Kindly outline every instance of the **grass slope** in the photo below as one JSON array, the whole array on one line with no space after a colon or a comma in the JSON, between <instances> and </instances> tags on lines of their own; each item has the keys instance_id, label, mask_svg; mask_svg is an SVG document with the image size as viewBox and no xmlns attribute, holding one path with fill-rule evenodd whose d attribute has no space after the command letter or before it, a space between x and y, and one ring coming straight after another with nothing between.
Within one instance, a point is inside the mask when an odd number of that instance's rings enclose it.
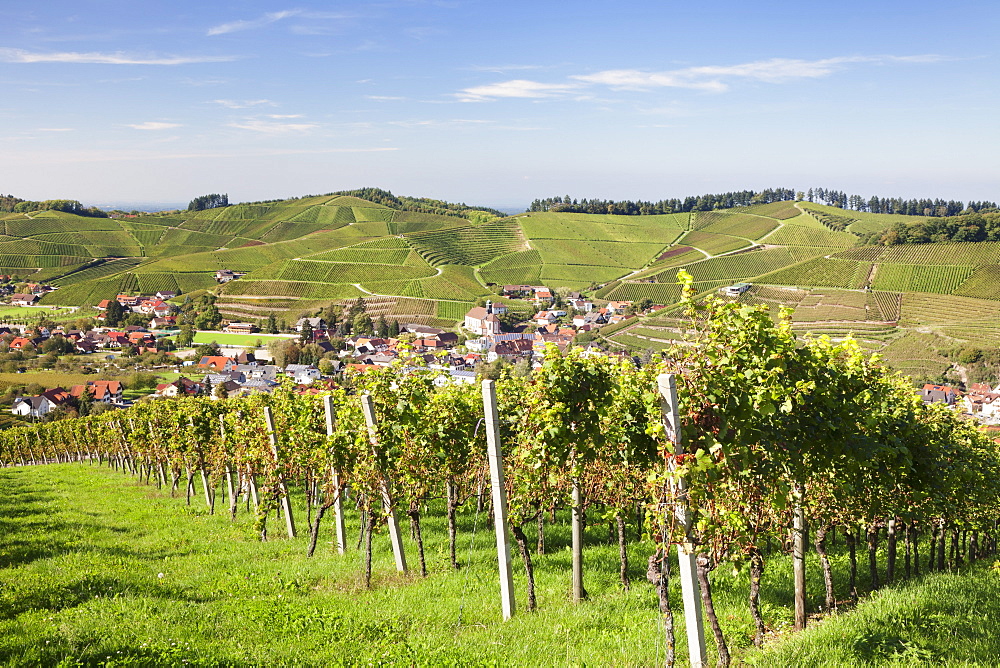
<instances>
[{"instance_id":1,"label":"grass slope","mask_svg":"<svg viewBox=\"0 0 1000 668\"><path fill-rule=\"evenodd\" d=\"M353 543L358 529L356 513L348 512L348 552L333 555L326 524L315 558L305 558L306 537L284 540L272 521L272 540L261 544L241 503L235 524L223 512L209 516L199 488L191 504L104 467L70 464L0 470L0 643L0 663L12 666L63 665L142 666L181 665L598 665L643 666L663 664L663 644L655 593L643 579L652 544L630 541L632 588L624 592L617 580L617 546L608 545L607 527L600 522L588 527L586 555L588 602L573 606L568 595L570 568L568 521L562 515L546 529L547 554L534 555L540 608L534 615L519 611L509 623L500 621L495 548L486 516L467 503L458 513L460 571L448 567L446 526L438 503L423 518L429 577L396 574L385 535L374 538L373 590L360 588L360 556ZM763 651L750 649L752 623L746 603L747 575L719 568L712 575L716 607L736 660L759 666L895 665L996 664L1000 650L997 603L1000 599L1000 575L978 565L963 575L934 574L878 592L854 611L825 621L805 633L775 641ZM787 558L772 554L761 587L763 613L769 629L786 632L791 620L791 574ZM831 545L836 591L846 591L847 560L841 540ZM821 604L822 582L815 556L808 555L809 610ZM671 582L679 657L687 656L677 578ZM515 592L522 607L525 581L515 568ZM302 498L296 498L295 512L304 526ZM407 551L415 544L404 536Z\"/></svg>"}]
</instances>

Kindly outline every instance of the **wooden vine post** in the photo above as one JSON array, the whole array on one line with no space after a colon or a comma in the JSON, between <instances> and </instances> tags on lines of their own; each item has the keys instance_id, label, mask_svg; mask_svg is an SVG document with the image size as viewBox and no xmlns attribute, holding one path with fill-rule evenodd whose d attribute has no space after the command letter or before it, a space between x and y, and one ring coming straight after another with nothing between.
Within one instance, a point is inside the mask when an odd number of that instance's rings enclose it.
<instances>
[{"instance_id":1,"label":"wooden vine post","mask_svg":"<svg viewBox=\"0 0 1000 668\"><path fill-rule=\"evenodd\" d=\"M678 560L690 661L692 668L703 668L708 665L708 660L703 621L700 586L697 577L697 557L691 544L678 545ZM662 420L668 436L673 442L675 455L682 455L686 453L681 437L679 413L679 405L674 374L662 374L657 377L658 390L660 395ZM681 479L676 482L681 499L675 509L675 516L687 533L691 526L691 516L686 504L686 482Z\"/></svg>"},{"instance_id":2,"label":"wooden vine post","mask_svg":"<svg viewBox=\"0 0 1000 668\"><path fill-rule=\"evenodd\" d=\"M407 568L405 554L398 522L392 498L386 481L382 480L381 491L386 518L397 571L407 573ZM378 444L376 427L377 423L373 401L369 394L363 394L361 398L362 407L374 455Z\"/></svg>"},{"instance_id":3,"label":"wooden vine post","mask_svg":"<svg viewBox=\"0 0 1000 668\"><path fill-rule=\"evenodd\" d=\"M289 538L296 538L296 533L290 500L286 484L283 476L279 471L277 475L277 484L281 498L282 509L285 516L287 534ZM276 467L279 467L279 457L277 443L277 436L272 412L270 407L265 407L264 410L265 419L272 452Z\"/></svg>"},{"instance_id":4,"label":"wooden vine post","mask_svg":"<svg viewBox=\"0 0 1000 668\"><path fill-rule=\"evenodd\" d=\"M502 455L499 436L499 421L495 383L491 380L484 380L482 387L486 425L487 447L487 455L490 472L498 558L502 612L504 620L510 619L515 614L515 602L512 578L511 553L507 519L507 503Z\"/></svg>"},{"instance_id":5,"label":"wooden vine post","mask_svg":"<svg viewBox=\"0 0 1000 668\"><path fill-rule=\"evenodd\" d=\"M336 544L338 553L343 554L345 550L346 540L345 521L343 509L343 489L341 485L339 474L335 467L331 467L331 479L336 497L334 502L335 520ZM327 436L333 436L335 432L334 410L333 399L332 395L325 395L323 399L325 413Z\"/></svg>"},{"instance_id":6,"label":"wooden vine post","mask_svg":"<svg viewBox=\"0 0 1000 668\"><path fill-rule=\"evenodd\" d=\"M806 556L808 543L806 518L802 504L802 485L797 485L795 491L795 505L793 509L793 548L792 552L794 584L794 630L799 631L804 630L807 624L806 603Z\"/></svg>"}]
</instances>

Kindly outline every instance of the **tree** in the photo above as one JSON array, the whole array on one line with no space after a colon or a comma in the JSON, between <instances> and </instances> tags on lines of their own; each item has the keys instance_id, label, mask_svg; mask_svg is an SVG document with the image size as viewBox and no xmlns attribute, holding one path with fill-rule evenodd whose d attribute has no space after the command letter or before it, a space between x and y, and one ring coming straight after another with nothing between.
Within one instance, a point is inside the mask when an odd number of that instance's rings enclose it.
<instances>
[{"instance_id":1,"label":"tree","mask_svg":"<svg viewBox=\"0 0 1000 668\"><path fill-rule=\"evenodd\" d=\"M268 315L266 324L264 329L266 333L273 334L279 333L278 326L275 314L273 312Z\"/></svg>"},{"instance_id":2,"label":"tree","mask_svg":"<svg viewBox=\"0 0 1000 668\"><path fill-rule=\"evenodd\" d=\"M203 330L217 329L222 321L222 316L218 309L214 303L210 303L199 313L195 319L195 328Z\"/></svg>"},{"instance_id":3,"label":"tree","mask_svg":"<svg viewBox=\"0 0 1000 668\"><path fill-rule=\"evenodd\" d=\"M83 417L91 414L94 397L88 384L84 389L78 399L77 411L79 416Z\"/></svg>"},{"instance_id":4,"label":"tree","mask_svg":"<svg viewBox=\"0 0 1000 668\"><path fill-rule=\"evenodd\" d=\"M124 307L115 299L111 299L107 308L105 311L105 325L112 327L118 326L122 320L124 315Z\"/></svg>"},{"instance_id":5,"label":"tree","mask_svg":"<svg viewBox=\"0 0 1000 668\"><path fill-rule=\"evenodd\" d=\"M371 318L363 311L355 316L352 321L353 327L353 333L361 335L371 335L373 332L373 324Z\"/></svg>"},{"instance_id":6,"label":"tree","mask_svg":"<svg viewBox=\"0 0 1000 668\"><path fill-rule=\"evenodd\" d=\"M181 325L180 331L176 337L176 342L178 347L184 348L189 346L193 343L195 335L195 328L191 325Z\"/></svg>"},{"instance_id":7,"label":"tree","mask_svg":"<svg viewBox=\"0 0 1000 668\"><path fill-rule=\"evenodd\" d=\"M220 194L214 193L212 194L196 197L188 204L188 211L199 211L214 208L229 206L228 194Z\"/></svg>"},{"instance_id":8,"label":"tree","mask_svg":"<svg viewBox=\"0 0 1000 668\"><path fill-rule=\"evenodd\" d=\"M313 327L308 318L304 320L300 334L300 341L302 344L311 343L313 340L313 334L314 332Z\"/></svg>"}]
</instances>

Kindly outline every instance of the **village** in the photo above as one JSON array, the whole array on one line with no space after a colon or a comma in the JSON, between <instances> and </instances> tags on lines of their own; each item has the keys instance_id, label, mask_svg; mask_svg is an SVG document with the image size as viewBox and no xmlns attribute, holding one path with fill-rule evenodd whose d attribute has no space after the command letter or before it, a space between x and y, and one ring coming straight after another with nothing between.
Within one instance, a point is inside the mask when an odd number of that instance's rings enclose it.
<instances>
[{"instance_id":1,"label":"village","mask_svg":"<svg viewBox=\"0 0 1000 668\"><path fill-rule=\"evenodd\" d=\"M68 387L52 387L36 394L13 397L10 413L29 420L50 419L58 415L81 414L81 403L90 402L100 410L129 407L136 400L204 395L221 398L271 391L285 381L301 392L313 392L339 384L345 371L359 373L378 367L399 365L401 372L421 368L437 371L435 384L471 383L505 365L516 366L524 372L541 365L547 345L563 350L603 325L614 324L636 316L632 302L608 302L601 307L573 292L564 301L546 286L506 285L497 298L468 310L461 325L451 330L415 323L393 322L388 331L342 337L323 317L301 317L283 338L272 338L270 347L284 345L276 360L273 351L260 345L235 349L216 345L179 347L179 307L169 302L177 293L163 291L150 295L121 294L97 303L93 327L78 329L63 327L0 327L0 350L29 353L50 350L81 356L95 356L108 362L154 355L160 363L147 369L152 372L175 371L181 375L159 384L147 395L129 398L120 380L102 379ZM530 301L537 310L528 320L512 321L504 298ZM227 334L259 335L259 324L222 320L218 331ZM38 293L11 295L11 305L32 306L47 286L37 286ZM300 351L309 347L311 358L300 364ZM219 271L218 281L233 280L229 272ZM601 352L589 342L594 354L627 354ZM110 325L125 320L142 324Z\"/></svg>"},{"instance_id":2,"label":"village","mask_svg":"<svg viewBox=\"0 0 1000 668\"><path fill-rule=\"evenodd\" d=\"M498 296L468 310L461 325L451 330L415 323L394 322L385 331L344 336L322 317L301 317L267 348L260 345L229 348L211 344L186 348L179 345L178 306L169 302L178 295L165 290L149 295L121 295L98 302L93 327L78 329L59 327L0 327L0 349L9 352L57 351L64 354L140 360L145 356L158 362L144 370L173 376L141 396L125 392L121 379L100 379L66 387L52 387L32 395L13 397L10 412L23 419L35 420L131 406L137 400L205 395L220 399L273 390L285 381L302 393L321 391L342 384L344 372L359 373L396 364L403 373L421 368L436 371L435 384L469 383L494 374L505 365L522 374L541 366L548 345L564 351L573 344L587 348L589 353L629 357L625 351L609 351L593 342L591 334L604 325L614 325L664 306L617 300L598 304L574 292L561 298L544 285L504 285ZM965 392L953 386L926 384L917 391L925 403L943 403L987 424L1000 424L1000 388L974 382ZM218 330L226 334L254 335L261 331L257 323L222 320ZM10 294L11 305L31 306L48 287L30 284L25 292ZM536 312L526 320L512 319L505 299L532 302ZM749 285L743 283L718 290L720 294L737 298ZM239 277L223 269L217 278L222 283ZM128 320L143 323L112 327L108 320L122 321ZM276 357L272 349L276 343L285 346Z\"/></svg>"}]
</instances>

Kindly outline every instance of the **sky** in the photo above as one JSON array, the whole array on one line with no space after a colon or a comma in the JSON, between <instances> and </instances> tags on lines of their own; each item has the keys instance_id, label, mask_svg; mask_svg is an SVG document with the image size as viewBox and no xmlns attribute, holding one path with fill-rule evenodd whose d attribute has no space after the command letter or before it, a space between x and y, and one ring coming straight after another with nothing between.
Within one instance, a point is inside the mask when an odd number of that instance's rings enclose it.
<instances>
[{"instance_id":1,"label":"sky","mask_svg":"<svg viewBox=\"0 0 1000 668\"><path fill-rule=\"evenodd\" d=\"M401 194L512 208L549 196L651 200L741 189L826 187L851 194L1000 200L998 45L1000 2L982 1L703 2L398 0L372 2L43 0L35 3L0 1L0 192L28 199L71 198L92 206L118 202L184 202L205 193L228 193L232 202L277 199L374 185Z\"/></svg>"}]
</instances>

